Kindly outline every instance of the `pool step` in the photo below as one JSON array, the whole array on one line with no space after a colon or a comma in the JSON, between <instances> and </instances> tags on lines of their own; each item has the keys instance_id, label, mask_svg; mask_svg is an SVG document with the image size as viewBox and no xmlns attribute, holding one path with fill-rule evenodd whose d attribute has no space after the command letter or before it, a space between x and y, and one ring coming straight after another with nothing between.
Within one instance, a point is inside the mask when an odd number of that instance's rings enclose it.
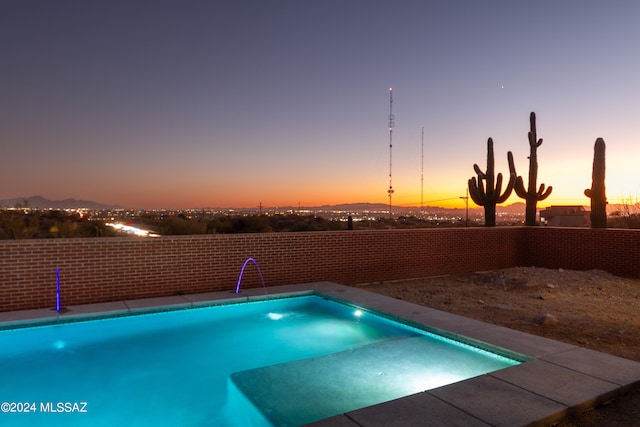
<instances>
[{"instance_id":1,"label":"pool step","mask_svg":"<svg viewBox=\"0 0 640 427\"><path fill-rule=\"evenodd\" d=\"M238 372L231 375L231 379L238 388L275 426L296 426L335 415L430 389L512 365L512 362L497 361L489 356L475 366L469 351L451 350L451 345L423 337L410 337L368 345L352 350L313 358Z\"/></svg>"}]
</instances>

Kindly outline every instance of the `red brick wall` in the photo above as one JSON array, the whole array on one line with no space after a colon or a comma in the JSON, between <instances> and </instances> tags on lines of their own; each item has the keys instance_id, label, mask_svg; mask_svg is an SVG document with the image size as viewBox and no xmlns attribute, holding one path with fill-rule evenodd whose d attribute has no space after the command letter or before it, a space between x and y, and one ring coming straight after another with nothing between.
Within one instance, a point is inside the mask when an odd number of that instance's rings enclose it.
<instances>
[{"instance_id":1,"label":"red brick wall","mask_svg":"<svg viewBox=\"0 0 640 427\"><path fill-rule=\"evenodd\" d=\"M622 276L640 277L640 230L603 230L531 227L497 227L493 228L471 228L246 234L233 235L168 236L155 239L121 238L63 239L0 241L0 311L50 307L55 306L55 271L60 268L62 304L67 305L220 290L234 290L242 264L250 256L258 261L267 286L327 280L347 284L392 280L529 265L541 267L576 269L603 269ZM248 264L242 283L242 288L261 286L256 267Z\"/></svg>"},{"instance_id":2,"label":"red brick wall","mask_svg":"<svg viewBox=\"0 0 640 427\"><path fill-rule=\"evenodd\" d=\"M640 278L640 230L571 228L537 227L526 229L527 255L523 265L528 265L551 268L561 268L577 270L583 270L600 269L619 276Z\"/></svg>"}]
</instances>

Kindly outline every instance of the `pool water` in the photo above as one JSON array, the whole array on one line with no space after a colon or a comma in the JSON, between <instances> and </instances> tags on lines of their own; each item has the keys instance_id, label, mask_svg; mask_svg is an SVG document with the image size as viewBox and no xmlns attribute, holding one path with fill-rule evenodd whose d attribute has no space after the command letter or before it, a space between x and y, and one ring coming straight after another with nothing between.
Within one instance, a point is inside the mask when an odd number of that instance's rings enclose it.
<instances>
[{"instance_id":1,"label":"pool water","mask_svg":"<svg viewBox=\"0 0 640 427\"><path fill-rule=\"evenodd\" d=\"M298 425L515 365L517 361L401 324L353 307L315 296L305 296L239 304L234 304L0 331L0 402L12 403L12 407L3 406L0 421L1 426L201 426Z\"/></svg>"}]
</instances>

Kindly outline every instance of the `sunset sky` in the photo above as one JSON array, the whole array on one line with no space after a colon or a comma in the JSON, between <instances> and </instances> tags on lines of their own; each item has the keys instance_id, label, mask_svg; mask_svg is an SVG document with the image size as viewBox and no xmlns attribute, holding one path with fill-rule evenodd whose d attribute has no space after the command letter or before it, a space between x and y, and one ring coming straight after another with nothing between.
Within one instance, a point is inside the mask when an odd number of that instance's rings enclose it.
<instances>
[{"instance_id":1,"label":"sunset sky","mask_svg":"<svg viewBox=\"0 0 640 427\"><path fill-rule=\"evenodd\" d=\"M473 163L486 168L486 138L494 139L497 171L507 174L507 150L513 152L518 173L527 184L529 112L537 112L539 137L545 140L538 151L539 183L554 186L551 196L539 205L564 204L590 205L583 189L590 187L594 141L602 136L607 144L607 193L610 203L626 197L640 200L640 49L640 2L635 0L597 1L492 1L220 0L210 1L116 0L102 1L1 1L0 6L0 199L41 195L50 199L78 198L135 208L165 208L297 206L363 202L388 203L389 169L389 87L393 87L395 123L393 142L393 205L421 205L421 169L424 164L424 204L462 207L468 179L474 176ZM424 160L421 155L421 127L424 126ZM514 194L508 203L520 201Z\"/></svg>"}]
</instances>

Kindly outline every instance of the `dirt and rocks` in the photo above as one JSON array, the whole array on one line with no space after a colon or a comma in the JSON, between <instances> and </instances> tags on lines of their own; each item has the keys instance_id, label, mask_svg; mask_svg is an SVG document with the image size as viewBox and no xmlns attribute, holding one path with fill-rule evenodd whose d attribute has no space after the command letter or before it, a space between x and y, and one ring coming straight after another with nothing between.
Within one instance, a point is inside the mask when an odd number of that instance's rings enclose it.
<instances>
[{"instance_id":1,"label":"dirt and rocks","mask_svg":"<svg viewBox=\"0 0 640 427\"><path fill-rule=\"evenodd\" d=\"M634 360L640 362L640 280L617 277L599 270L586 271L556 270L528 267L516 267L501 270L380 283L357 285L366 290L529 333ZM559 426L564 427L587 426L640 426L640 388L636 388L611 402L563 421Z\"/></svg>"}]
</instances>

